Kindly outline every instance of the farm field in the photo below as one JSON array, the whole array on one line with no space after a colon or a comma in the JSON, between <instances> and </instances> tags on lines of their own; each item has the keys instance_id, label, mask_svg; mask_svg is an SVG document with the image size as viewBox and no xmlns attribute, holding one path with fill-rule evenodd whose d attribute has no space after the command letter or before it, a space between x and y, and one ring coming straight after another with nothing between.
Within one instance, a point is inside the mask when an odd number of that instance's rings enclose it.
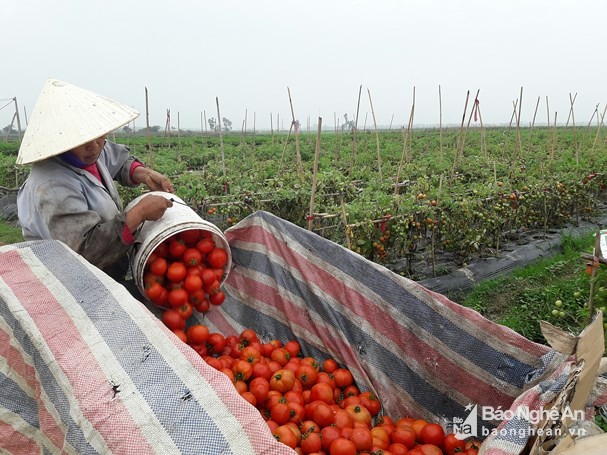
<instances>
[{"instance_id":1,"label":"farm field","mask_svg":"<svg viewBox=\"0 0 607 455\"><path fill-rule=\"evenodd\" d=\"M118 134L108 139L129 145L134 153L147 164L171 177L178 195L204 218L225 229L254 211L265 210L313 231L403 275L416 280L443 275L477 257L498 256L509 243L520 243L566 225L596 220L606 195L605 165L607 160L607 137L600 127L569 128L520 128L418 129L395 131L362 131L285 134L178 134L153 136ZM0 186L13 189L26 178L27 168L14 168L18 143L1 143ZM125 203L139 195L139 189L123 189Z\"/></svg>"}]
</instances>

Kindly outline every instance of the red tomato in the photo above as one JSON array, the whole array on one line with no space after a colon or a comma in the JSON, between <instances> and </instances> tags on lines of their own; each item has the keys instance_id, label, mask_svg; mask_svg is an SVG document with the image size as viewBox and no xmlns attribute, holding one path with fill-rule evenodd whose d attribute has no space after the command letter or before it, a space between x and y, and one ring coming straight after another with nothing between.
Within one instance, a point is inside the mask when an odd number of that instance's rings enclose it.
<instances>
[{"instance_id":1,"label":"red tomato","mask_svg":"<svg viewBox=\"0 0 607 455\"><path fill-rule=\"evenodd\" d=\"M442 426L436 423L429 423L423 427L420 432L420 442L423 444L433 444L441 448L445 438L445 434L444 430Z\"/></svg>"},{"instance_id":2,"label":"red tomato","mask_svg":"<svg viewBox=\"0 0 607 455\"><path fill-rule=\"evenodd\" d=\"M282 393L284 393L292 389L295 382L295 376L292 370L285 369L280 369L273 374L270 380L270 386L272 390L276 390Z\"/></svg>"},{"instance_id":3,"label":"red tomato","mask_svg":"<svg viewBox=\"0 0 607 455\"><path fill-rule=\"evenodd\" d=\"M179 329L183 330L185 328L186 322L176 310L169 309L171 310L165 310L162 316L162 321L169 329L174 330Z\"/></svg>"},{"instance_id":4,"label":"red tomato","mask_svg":"<svg viewBox=\"0 0 607 455\"><path fill-rule=\"evenodd\" d=\"M290 427L284 425L280 425L274 430L273 434L276 439L289 447L293 448L297 447L297 438L295 434Z\"/></svg>"},{"instance_id":5,"label":"red tomato","mask_svg":"<svg viewBox=\"0 0 607 455\"><path fill-rule=\"evenodd\" d=\"M168 301L171 307L175 308L188 302L188 294L186 290L181 288L179 289L175 289L170 291L168 295Z\"/></svg>"},{"instance_id":6,"label":"red tomato","mask_svg":"<svg viewBox=\"0 0 607 455\"><path fill-rule=\"evenodd\" d=\"M183 330L179 329L175 329L171 331L180 338L184 343L187 342L187 338L186 334Z\"/></svg>"},{"instance_id":7,"label":"red tomato","mask_svg":"<svg viewBox=\"0 0 607 455\"><path fill-rule=\"evenodd\" d=\"M362 423L366 425L370 428L372 424L372 417L368 410L364 406L360 405L356 405L352 404L345 407L345 411L349 413L353 418L355 422Z\"/></svg>"},{"instance_id":8,"label":"red tomato","mask_svg":"<svg viewBox=\"0 0 607 455\"><path fill-rule=\"evenodd\" d=\"M187 301L182 304L174 308L181 316L186 322L188 318L192 315L193 309L191 305L190 305Z\"/></svg>"},{"instance_id":9,"label":"red tomato","mask_svg":"<svg viewBox=\"0 0 607 455\"><path fill-rule=\"evenodd\" d=\"M310 390L311 390L310 398L312 402L313 401L320 400L328 404L334 403L334 399L333 390L329 384L325 383L320 383L318 382L312 386Z\"/></svg>"},{"instance_id":10,"label":"red tomato","mask_svg":"<svg viewBox=\"0 0 607 455\"><path fill-rule=\"evenodd\" d=\"M189 230L183 231L178 234L179 238L188 246L195 246L200 237L200 230L195 229L191 229Z\"/></svg>"},{"instance_id":11,"label":"red tomato","mask_svg":"<svg viewBox=\"0 0 607 455\"><path fill-rule=\"evenodd\" d=\"M356 447L354 443L348 439L341 437L334 440L331 444L329 450L329 455L356 455L357 451Z\"/></svg>"},{"instance_id":12,"label":"red tomato","mask_svg":"<svg viewBox=\"0 0 607 455\"><path fill-rule=\"evenodd\" d=\"M367 451L371 450L373 443L373 437L370 429L363 427L355 427L350 434L349 438L355 445L358 451Z\"/></svg>"},{"instance_id":13,"label":"red tomato","mask_svg":"<svg viewBox=\"0 0 607 455\"><path fill-rule=\"evenodd\" d=\"M226 344L226 338L221 334L216 332L212 332L209 336L206 343L209 353L214 354L220 354L223 350Z\"/></svg>"},{"instance_id":14,"label":"red tomato","mask_svg":"<svg viewBox=\"0 0 607 455\"><path fill-rule=\"evenodd\" d=\"M219 290L209 296L209 302L214 305L221 305L225 300L225 295L223 291Z\"/></svg>"},{"instance_id":15,"label":"red tomato","mask_svg":"<svg viewBox=\"0 0 607 455\"><path fill-rule=\"evenodd\" d=\"M202 270L201 275L204 285L207 286L211 284L215 281L217 280L216 276L213 270L214 269L210 269L206 268L207 269Z\"/></svg>"},{"instance_id":16,"label":"red tomato","mask_svg":"<svg viewBox=\"0 0 607 455\"><path fill-rule=\"evenodd\" d=\"M465 450L465 441L459 439L452 433L445 435L443 445L446 455L452 455L459 454Z\"/></svg>"},{"instance_id":17,"label":"red tomato","mask_svg":"<svg viewBox=\"0 0 607 455\"><path fill-rule=\"evenodd\" d=\"M149 269L152 274L162 276L166 273L168 266L166 259L162 257L158 257L157 259L150 263Z\"/></svg>"},{"instance_id":18,"label":"red tomato","mask_svg":"<svg viewBox=\"0 0 607 455\"><path fill-rule=\"evenodd\" d=\"M203 288L203 284L202 280L199 276L191 274L191 275L186 276L184 283L185 288L190 294Z\"/></svg>"},{"instance_id":19,"label":"red tomato","mask_svg":"<svg viewBox=\"0 0 607 455\"><path fill-rule=\"evenodd\" d=\"M329 404L323 402L319 402L314 408L312 414L312 418L321 428L325 427L334 423L334 411Z\"/></svg>"},{"instance_id":20,"label":"red tomato","mask_svg":"<svg viewBox=\"0 0 607 455\"><path fill-rule=\"evenodd\" d=\"M307 363L302 362L297 368L295 372L296 378L301 382L304 389L308 389L312 387L316 382L317 376L318 374L316 369L311 365Z\"/></svg>"},{"instance_id":21,"label":"red tomato","mask_svg":"<svg viewBox=\"0 0 607 455\"><path fill-rule=\"evenodd\" d=\"M252 346L247 346L242 349L240 353L239 358L248 362L253 365L261 361L261 352L256 348Z\"/></svg>"},{"instance_id":22,"label":"red tomato","mask_svg":"<svg viewBox=\"0 0 607 455\"><path fill-rule=\"evenodd\" d=\"M206 254L210 253L215 247L215 243L211 237L207 237L199 240L196 245L196 249L198 249L201 253Z\"/></svg>"},{"instance_id":23,"label":"red tomato","mask_svg":"<svg viewBox=\"0 0 607 455\"><path fill-rule=\"evenodd\" d=\"M381 408L380 402L375 394L371 391L367 391L360 394L361 404L368 409L372 416L376 416L379 412Z\"/></svg>"},{"instance_id":24,"label":"red tomato","mask_svg":"<svg viewBox=\"0 0 607 455\"><path fill-rule=\"evenodd\" d=\"M350 371L344 368L338 368L332 373L337 387L343 388L352 384L353 382L353 377Z\"/></svg>"},{"instance_id":25,"label":"red tomato","mask_svg":"<svg viewBox=\"0 0 607 455\"><path fill-rule=\"evenodd\" d=\"M190 267L199 265L202 261L202 253L198 249L194 248L187 248L184 252L182 258L183 261L186 266Z\"/></svg>"},{"instance_id":26,"label":"red tomato","mask_svg":"<svg viewBox=\"0 0 607 455\"><path fill-rule=\"evenodd\" d=\"M208 252L207 260L211 267L219 269L224 267L227 263L228 256L226 250L220 247L215 247L209 254Z\"/></svg>"},{"instance_id":27,"label":"red tomato","mask_svg":"<svg viewBox=\"0 0 607 455\"><path fill-rule=\"evenodd\" d=\"M209 330L207 326L200 324L196 324L191 326L186 330L187 340L188 344L193 345L203 345L208 338L209 334Z\"/></svg>"},{"instance_id":28,"label":"red tomato","mask_svg":"<svg viewBox=\"0 0 607 455\"><path fill-rule=\"evenodd\" d=\"M238 359L233 363L232 370L234 373L235 379L238 380L247 381L251 377L252 373L252 364L245 360Z\"/></svg>"},{"instance_id":29,"label":"red tomato","mask_svg":"<svg viewBox=\"0 0 607 455\"><path fill-rule=\"evenodd\" d=\"M319 432L306 432L302 431L302 439L300 445L303 454L306 455L320 452L322 445L322 440Z\"/></svg>"},{"instance_id":30,"label":"red tomato","mask_svg":"<svg viewBox=\"0 0 607 455\"><path fill-rule=\"evenodd\" d=\"M337 428L333 426L329 425L321 429L322 446L325 451L328 451L333 441L340 437L341 437L341 431Z\"/></svg>"},{"instance_id":31,"label":"red tomato","mask_svg":"<svg viewBox=\"0 0 607 455\"><path fill-rule=\"evenodd\" d=\"M146 292L145 290L146 295L150 300L154 302L156 300L160 297L164 288L160 283L154 282L148 287L146 287Z\"/></svg>"},{"instance_id":32,"label":"red tomato","mask_svg":"<svg viewBox=\"0 0 607 455\"><path fill-rule=\"evenodd\" d=\"M187 270L184 264L180 262L173 262L168 268L167 273L167 277L171 282L176 283L183 281L187 274Z\"/></svg>"},{"instance_id":33,"label":"red tomato","mask_svg":"<svg viewBox=\"0 0 607 455\"><path fill-rule=\"evenodd\" d=\"M414 431L411 427L404 425L397 425L394 429L391 434L391 442L404 444L409 449L414 447L416 443L416 436Z\"/></svg>"},{"instance_id":34,"label":"red tomato","mask_svg":"<svg viewBox=\"0 0 607 455\"><path fill-rule=\"evenodd\" d=\"M388 451L393 455L406 455L410 453L408 448L403 444L399 443L393 443L388 447Z\"/></svg>"},{"instance_id":35,"label":"red tomato","mask_svg":"<svg viewBox=\"0 0 607 455\"><path fill-rule=\"evenodd\" d=\"M184 242L180 238L173 236L169 242L169 255L173 258L178 259L182 257L187 247Z\"/></svg>"},{"instance_id":36,"label":"red tomato","mask_svg":"<svg viewBox=\"0 0 607 455\"><path fill-rule=\"evenodd\" d=\"M322 362L322 370L330 374L334 372L338 367L337 363L334 359L330 358L329 358Z\"/></svg>"},{"instance_id":37,"label":"red tomato","mask_svg":"<svg viewBox=\"0 0 607 455\"><path fill-rule=\"evenodd\" d=\"M155 248L154 253L155 254L159 257L161 257L165 258L168 256L169 252L168 244L166 242L162 242Z\"/></svg>"}]
</instances>

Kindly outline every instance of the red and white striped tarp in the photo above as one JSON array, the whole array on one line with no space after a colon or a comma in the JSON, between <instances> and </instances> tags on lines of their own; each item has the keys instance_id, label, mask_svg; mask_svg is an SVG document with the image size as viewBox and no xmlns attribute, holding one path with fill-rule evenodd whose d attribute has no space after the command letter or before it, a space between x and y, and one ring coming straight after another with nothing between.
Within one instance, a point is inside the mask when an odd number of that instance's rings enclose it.
<instances>
[{"instance_id":1,"label":"red and white striped tarp","mask_svg":"<svg viewBox=\"0 0 607 455\"><path fill-rule=\"evenodd\" d=\"M532 342L506 327L491 322L472 309L465 308L342 247L266 212L257 212L225 232L232 251L234 267L224 285L229 297L218 311L212 310L203 321L224 335L235 334L245 328L252 328L268 339L299 339L304 353L320 359L333 357L351 370L360 388L375 391L383 404L385 414L393 418L411 416L440 422L447 428L468 416L473 405L477 405L477 430L479 438L489 434L483 448L486 454L519 454L529 439L531 424L519 417L503 421L488 421L481 418L482 407L505 411L515 404L536 409L551 401L565 384L571 365L565 356L543 345ZM593 417L593 406L607 403L607 380L600 377L586 416Z\"/></svg>"},{"instance_id":2,"label":"red and white striped tarp","mask_svg":"<svg viewBox=\"0 0 607 455\"><path fill-rule=\"evenodd\" d=\"M571 369L571 359L489 321L478 314L310 232L265 212L257 212L225 232L232 250L233 268L224 286L228 299L199 320L227 336L251 327L265 340L298 338L304 354L321 359L331 356L350 369L361 389L375 391L383 403L385 414L395 418L411 416L440 422L448 428L477 409L475 424L479 438L489 431L481 451L491 455L518 455L527 443L531 424L519 416L503 421L482 419L481 406L504 410L521 405L535 409L552 400L563 387ZM244 453L249 454L294 453L274 440L255 409L238 396L227 377L207 366L195 352L177 339L123 288L58 242L30 242L0 249L0 447L16 453ZM599 377L587 412L607 401L607 381Z\"/></svg>"},{"instance_id":3,"label":"red and white striped tarp","mask_svg":"<svg viewBox=\"0 0 607 455\"><path fill-rule=\"evenodd\" d=\"M227 377L206 364L196 353L165 328L161 322L125 289L59 242L45 241L24 243L0 248L0 453L31 454L244 454L294 454L292 450L275 440L257 410L240 397Z\"/></svg>"}]
</instances>

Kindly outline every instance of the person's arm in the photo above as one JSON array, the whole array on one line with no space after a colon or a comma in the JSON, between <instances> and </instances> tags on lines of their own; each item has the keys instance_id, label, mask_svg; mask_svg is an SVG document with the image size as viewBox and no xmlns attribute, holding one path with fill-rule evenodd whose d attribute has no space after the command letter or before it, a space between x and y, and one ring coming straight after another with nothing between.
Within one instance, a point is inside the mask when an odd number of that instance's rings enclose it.
<instances>
[{"instance_id":1,"label":"person's arm","mask_svg":"<svg viewBox=\"0 0 607 455\"><path fill-rule=\"evenodd\" d=\"M161 191L173 193L174 189L170 180L165 175L141 165L136 167L131 174L131 180L136 184L145 184L150 191Z\"/></svg>"}]
</instances>

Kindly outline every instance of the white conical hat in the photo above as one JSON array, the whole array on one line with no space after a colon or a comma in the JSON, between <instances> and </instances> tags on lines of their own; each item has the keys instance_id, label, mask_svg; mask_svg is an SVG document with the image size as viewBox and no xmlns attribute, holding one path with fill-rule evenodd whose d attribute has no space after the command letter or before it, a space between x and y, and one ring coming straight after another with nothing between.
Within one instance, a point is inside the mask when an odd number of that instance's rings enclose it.
<instances>
[{"instance_id":1,"label":"white conical hat","mask_svg":"<svg viewBox=\"0 0 607 455\"><path fill-rule=\"evenodd\" d=\"M25 164L35 162L57 155L102 136L123 126L139 116L137 111L128 106L108 98L58 80L48 79L35 105L21 144L17 159L17 164Z\"/></svg>"}]
</instances>

